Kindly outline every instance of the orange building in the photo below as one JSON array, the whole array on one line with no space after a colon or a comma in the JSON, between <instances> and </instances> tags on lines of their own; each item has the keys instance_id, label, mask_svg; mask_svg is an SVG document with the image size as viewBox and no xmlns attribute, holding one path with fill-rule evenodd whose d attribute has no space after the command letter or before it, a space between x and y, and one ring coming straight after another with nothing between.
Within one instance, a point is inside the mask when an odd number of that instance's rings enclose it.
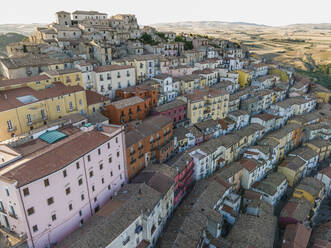
<instances>
[{"instance_id":1,"label":"orange building","mask_svg":"<svg viewBox=\"0 0 331 248\"><path fill-rule=\"evenodd\" d=\"M150 104L149 106L149 101L145 99L145 100L137 96L136 96L124 99L113 102L109 105L105 106L103 113L105 116L109 118L109 122L112 124L122 124L135 120L143 120L147 116L151 109Z\"/></svg>"},{"instance_id":2,"label":"orange building","mask_svg":"<svg viewBox=\"0 0 331 248\"><path fill-rule=\"evenodd\" d=\"M164 116L160 115L147 118L143 121L137 123L127 132L125 136L126 142L126 158L128 178L129 180L134 177L137 173L148 165L152 162L157 162L161 163L167 160L172 154L174 150L173 131L173 124L171 119Z\"/></svg>"},{"instance_id":3,"label":"orange building","mask_svg":"<svg viewBox=\"0 0 331 248\"><path fill-rule=\"evenodd\" d=\"M126 99L132 97L137 96L145 100L148 106L152 106L153 107L157 106L157 103L158 93L156 89L149 85L141 85L137 86L132 86L124 89L120 89L116 91L116 99Z\"/></svg>"}]
</instances>

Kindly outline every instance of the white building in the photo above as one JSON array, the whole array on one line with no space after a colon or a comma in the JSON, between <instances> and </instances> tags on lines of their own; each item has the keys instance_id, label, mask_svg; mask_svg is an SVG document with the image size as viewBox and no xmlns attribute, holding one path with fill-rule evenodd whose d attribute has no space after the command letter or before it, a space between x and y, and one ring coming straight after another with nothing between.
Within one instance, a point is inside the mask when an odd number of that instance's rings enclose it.
<instances>
[{"instance_id":1,"label":"white building","mask_svg":"<svg viewBox=\"0 0 331 248\"><path fill-rule=\"evenodd\" d=\"M280 199L284 194L287 188L288 184L286 178L283 174L276 172L274 172L269 175L264 179L257 183L252 187L252 191L253 190L262 194L262 200L266 201L268 203L273 206L277 204Z\"/></svg>"},{"instance_id":2,"label":"white building","mask_svg":"<svg viewBox=\"0 0 331 248\"><path fill-rule=\"evenodd\" d=\"M318 172L315 178L321 181L322 181L325 186L326 196L330 196L331 194L331 166L330 166L326 168L325 168Z\"/></svg>"},{"instance_id":3,"label":"white building","mask_svg":"<svg viewBox=\"0 0 331 248\"><path fill-rule=\"evenodd\" d=\"M70 247L74 247L87 248L100 246L110 248L127 247L125 248L148 247L153 247L162 229L165 219L162 218L162 194L144 183L140 184L133 184L125 185L118 193L118 194L105 205L96 216L95 216L84 226L80 230L75 232L58 245L59 248Z\"/></svg>"},{"instance_id":4,"label":"white building","mask_svg":"<svg viewBox=\"0 0 331 248\"><path fill-rule=\"evenodd\" d=\"M161 74L154 76L154 78L153 79L160 83L161 89L160 93L164 95L164 99L166 101L162 103L174 101L173 100L178 96L179 87L179 83L178 82L175 86L173 80L173 79L170 75L166 74Z\"/></svg>"},{"instance_id":5,"label":"white building","mask_svg":"<svg viewBox=\"0 0 331 248\"><path fill-rule=\"evenodd\" d=\"M242 110L236 110L229 113L228 116L230 118L236 122L236 128L237 130L242 128L248 125L249 123L250 115L248 111Z\"/></svg>"},{"instance_id":6,"label":"white building","mask_svg":"<svg viewBox=\"0 0 331 248\"><path fill-rule=\"evenodd\" d=\"M259 181L265 176L266 172L270 170L271 169L271 165L269 161L266 161L262 159L257 160L253 159L250 159L244 158L240 160L240 162L243 167L243 173L241 183L242 187L246 189L250 189L255 182Z\"/></svg>"},{"instance_id":7,"label":"white building","mask_svg":"<svg viewBox=\"0 0 331 248\"><path fill-rule=\"evenodd\" d=\"M106 20L107 18L107 14L105 13L101 13L97 11L83 11L77 10L72 13L72 20L74 21L78 21L95 20Z\"/></svg>"},{"instance_id":8,"label":"white building","mask_svg":"<svg viewBox=\"0 0 331 248\"><path fill-rule=\"evenodd\" d=\"M82 74L82 78L83 88L86 89L95 89L95 84L94 86L95 81L93 80L94 78L93 65L89 63L82 63L75 65L75 67L80 70Z\"/></svg>"},{"instance_id":9,"label":"white building","mask_svg":"<svg viewBox=\"0 0 331 248\"><path fill-rule=\"evenodd\" d=\"M131 66L111 65L103 66L95 67L93 71L94 88L91 89L102 95L104 95L112 99L115 97L116 90L136 85L135 68Z\"/></svg>"},{"instance_id":10,"label":"white building","mask_svg":"<svg viewBox=\"0 0 331 248\"><path fill-rule=\"evenodd\" d=\"M318 164L319 154L313 150L309 147L307 146L303 146L305 147L301 147L294 150L290 153L287 155L292 156L296 156L300 158L305 161L306 165L306 167L305 172L308 174L314 170L314 169L316 170Z\"/></svg>"}]
</instances>

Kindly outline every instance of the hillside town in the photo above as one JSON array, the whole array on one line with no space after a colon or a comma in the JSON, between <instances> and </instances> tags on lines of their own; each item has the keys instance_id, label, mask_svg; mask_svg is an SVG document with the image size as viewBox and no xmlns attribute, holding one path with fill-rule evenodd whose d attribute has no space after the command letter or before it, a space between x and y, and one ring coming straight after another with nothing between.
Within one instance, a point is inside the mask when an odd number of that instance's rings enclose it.
<instances>
[{"instance_id":1,"label":"hillside town","mask_svg":"<svg viewBox=\"0 0 331 248\"><path fill-rule=\"evenodd\" d=\"M266 62L262 56L252 53L238 43L197 34L162 32L150 26L139 26L134 14L121 14L110 16L106 13L78 10L71 13L64 11L55 13L55 22L43 27L38 27L28 40L7 45L8 57L0 59L0 247L23 248L120 248L278 248L303 247L326 248L331 247L331 158L331 91L308 78L299 75L288 65Z\"/></svg>"}]
</instances>

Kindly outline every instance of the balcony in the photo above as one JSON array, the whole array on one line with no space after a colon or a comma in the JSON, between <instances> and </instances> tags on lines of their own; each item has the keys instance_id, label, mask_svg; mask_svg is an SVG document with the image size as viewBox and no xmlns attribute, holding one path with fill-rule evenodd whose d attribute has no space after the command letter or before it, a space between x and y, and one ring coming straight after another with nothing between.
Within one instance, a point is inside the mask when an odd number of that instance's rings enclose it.
<instances>
[{"instance_id":1,"label":"balcony","mask_svg":"<svg viewBox=\"0 0 331 248\"><path fill-rule=\"evenodd\" d=\"M123 241L122 243L124 247L130 240L130 237L129 236L124 240Z\"/></svg>"},{"instance_id":2,"label":"balcony","mask_svg":"<svg viewBox=\"0 0 331 248\"><path fill-rule=\"evenodd\" d=\"M138 234L142 232L143 228L143 226L142 225L138 225L137 227L136 225L135 233Z\"/></svg>"},{"instance_id":3,"label":"balcony","mask_svg":"<svg viewBox=\"0 0 331 248\"><path fill-rule=\"evenodd\" d=\"M17 130L17 127L15 126L11 126L13 127L8 127L8 132L13 132Z\"/></svg>"},{"instance_id":4,"label":"balcony","mask_svg":"<svg viewBox=\"0 0 331 248\"><path fill-rule=\"evenodd\" d=\"M132 164L136 162L136 159L134 159L129 162Z\"/></svg>"},{"instance_id":5,"label":"balcony","mask_svg":"<svg viewBox=\"0 0 331 248\"><path fill-rule=\"evenodd\" d=\"M11 211L8 215L13 218L18 219L18 217L15 213L11 213Z\"/></svg>"}]
</instances>

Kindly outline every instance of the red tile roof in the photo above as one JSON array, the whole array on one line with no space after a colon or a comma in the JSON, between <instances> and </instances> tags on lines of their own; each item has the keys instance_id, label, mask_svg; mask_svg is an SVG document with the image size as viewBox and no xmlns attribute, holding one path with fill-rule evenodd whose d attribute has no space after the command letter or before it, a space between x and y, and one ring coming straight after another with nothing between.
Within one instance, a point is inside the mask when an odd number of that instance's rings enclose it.
<instances>
[{"instance_id":1,"label":"red tile roof","mask_svg":"<svg viewBox=\"0 0 331 248\"><path fill-rule=\"evenodd\" d=\"M110 99L96 92L90 90L86 90L86 95L87 105L90 105L104 102L105 101L106 101Z\"/></svg>"},{"instance_id":2,"label":"red tile roof","mask_svg":"<svg viewBox=\"0 0 331 248\"><path fill-rule=\"evenodd\" d=\"M50 79L50 77L46 75L37 75L39 76L28 77L13 79L4 80L0 80L0 87L4 87L14 85L20 84L24 84L32 82L38 82L36 81L46 80Z\"/></svg>"},{"instance_id":3,"label":"red tile roof","mask_svg":"<svg viewBox=\"0 0 331 248\"><path fill-rule=\"evenodd\" d=\"M32 158L25 161L1 176L11 180L17 181L17 187L21 187L34 181L43 178L65 167L82 156L108 141L110 137L96 131L92 131L88 132L81 132L77 133L71 137L70 136L56 143L46 147L39 155L32 156ZM17 163L21 163L20 159Z\"/></svg>"}]
</instances>

